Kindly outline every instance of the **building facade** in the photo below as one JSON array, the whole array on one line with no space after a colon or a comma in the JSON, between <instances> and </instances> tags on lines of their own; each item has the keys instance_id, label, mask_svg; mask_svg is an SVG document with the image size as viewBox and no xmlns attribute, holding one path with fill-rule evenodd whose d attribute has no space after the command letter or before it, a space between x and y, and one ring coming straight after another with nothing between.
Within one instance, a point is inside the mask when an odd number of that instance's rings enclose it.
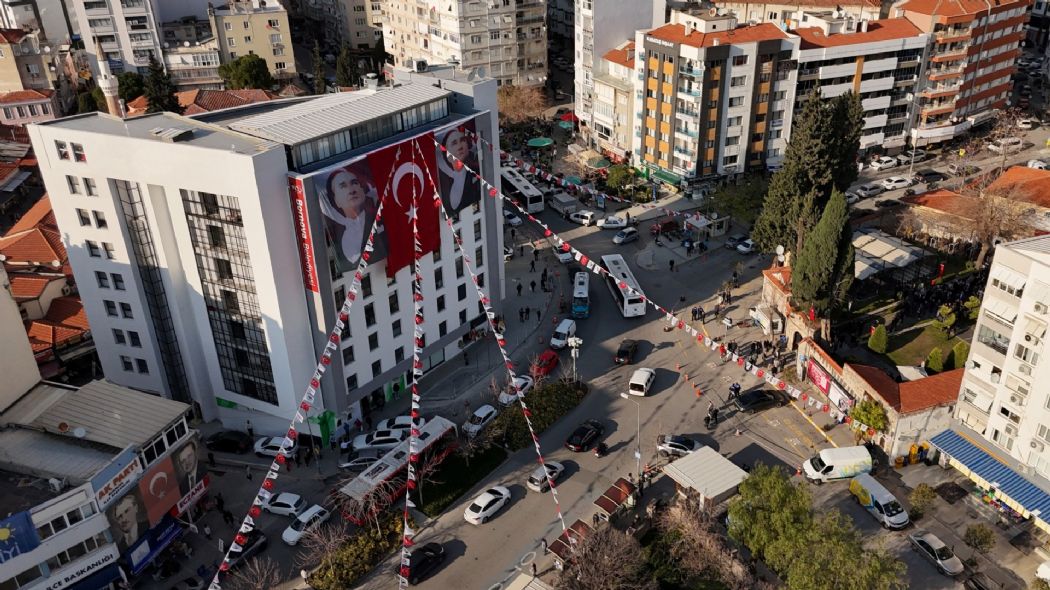
<instances>
[{"instance_id":1,"label":"building facade","mask_svg":"<svg viewBox=\"0 0 1050 590\"><path fill-rule=\"evenodd\" d=\"M755 24L765 22L772 23L786 30L813 26L809 20L809 13L816 13L832 11L840 13L840 18L851 18L855 21L876 20L887 15L883 13L881 2L877 0L845 0L841 2L831 2L819 0L789 3L774 1L770 2L732 1L718 1L712 3L719 9L728 11L741 23Z\"/></svg>"},{"instance_id":2,"label":"building facade","mask_svg":"<svg viewBox=\"0 0 1050 590\"><path fill-rule=\"evenodd\" d=\"M23 125L31 123L53 120L59 112L59 105L56 92L52 90L22 90L24 91L0 92L0 123L7 125Z\"/></svg>"},{"instance_id":3,"label":"building facade","mask_svg":"<svg viewBox=\"0 0 1050 590\"><path fill-rule=\"evenodd\" d=\"M145 73L151 57L161 60L160 20L157 15L158 0L124 0L111 2L106 0L91 0L71 3L83 38L86 52L93 65L93 71L98 72L97 62L100 58L108 60L110 68L115 74L126 71ZM97 55L97 44L101 44L102 55Z\"/></svg>"},{"instance_id":4,"label":"building facade","mask_svg":"<svg viewBox=\"0 0 1050 590\"><path fill-rule=\"evenodd\" d=\"M573 0L549 0L547 17L548 35L552 43L563 47L572 46L575 33L575 8Z\"/></svg>"},{"instance_id":5,"label":"building facade","mask_svg":"<svg viewBox=\"0 0 1050 590\"><path fill-rule=\"evenodd\" d=\"M433 5L427 10L413 1L393 0L384 4L383 38L386 52L391 55L395 66L420 71L425 69L424 65L457 63L459 67L480 77L494 78L499 85L535 86L545 84L547 67L547 31L546 24L547 0L530 0L496 3L479 0L458 0L442 6Z\"/></svg>"},{"instance_id":6,"label":"building facade","mask_svg":"<svg viewBox=\"0 0 1050 590\"><path fill-rule=\"evenodd\" d=\"M234 1L224 6L209 7L208 13L212 31L218 41L220 56L223 64L244 55L255 54L265 60L271 74L278 79L295 77L296 67L287 10L280 3L261 0Z\"/></svg>"},{"instance_id":7,"label":"building facade","mask_svg":"<svg viewBox=\"0 0 1050 590\"><path fill-rule=\"evenodd\" d=\"M372 49L382 40L383 4L376 0L339 0L340 13L343 24L343 30L341 36L342 41L353 49Z\"/></svg>"},{"instance_id":8,"label":"building facade","mask_svg":"<svg viewBox=\"0 0 1050 590\"><path fill-rule=\"evenodd\" d=\"M659 26L665 24L666 0L646 0L634 3L630 10L624 10L622 6L615 3L590 0L574 0L574 11L572 23L574 28L574 82L575 112L581 123L581 133L592 143L597 140L597 130L593 128L592 121L595 105L595 76L601 73L601 63L603 56L616 47L625 39L633 39L637 31Z\"/></svg>"},{"instance_id":9,"label":"building facade","mask_svg":"<svg viewBox=\"0 0 1050 590\"><path fill-rule=\"evenodd\" d=\"M1025 25L1031 0L1017 0L995 3L940 2L936 0L909 0L895 7L896 15L907 19L923 32L933 37L924 69L924 84L919 95L919 112L911 132L913 145L920 146L950 140L973 127L991 121L998 110L1006 107L1012 88L1011 76L1016 70L1016 61L1021 52L1019 45L1025 36Z\"/></svg>"},{"instance_id":10,"label":"building facade","mask_svg":"<svg viewBox=\"0 0 1050 590\"><path fill-rule=\"evenodd\" d=\"M630 161L635 112L634 87L635 47L634 41L629 41L616 48L605 53L594 76L593 109L590 127L598 150L616 162Z\"/></svg>"},{"instance_id":11,"label":"building facade","mask_svg":"<svg viewBox=\"0 0 1050 590\"><path fill-rule=\"evenodd\" d=\"M63 0L0 0L0 27L4 28L40 31L43 38L54 44L69 44L79 32L79 26L68 4Z\"/></svg>"}]
</instances>

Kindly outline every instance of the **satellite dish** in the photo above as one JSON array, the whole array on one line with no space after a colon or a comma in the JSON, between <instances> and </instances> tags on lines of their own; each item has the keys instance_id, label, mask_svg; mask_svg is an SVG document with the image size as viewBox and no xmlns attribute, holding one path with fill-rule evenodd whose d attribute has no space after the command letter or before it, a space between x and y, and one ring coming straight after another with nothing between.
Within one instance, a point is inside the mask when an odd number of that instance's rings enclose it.
<instances>
[{"instance_id":1,"label":"satellite dish","mask_svg":"<svg viewBox=\"0 0 1050 590\"><path fill-rule=\"evenodd\" d=\"M49 54L51 51L51 47L49 46L45 46L44 48L44 52Z\"/></svg>"},{"instance_id":2,"label":"satellite dish","mask_svg":"<svg viewBox=\"0 0 1050 590\"><path fill-rule=\"evenodd\" d=\"M162 46L162 47L166 49L169 48L169 44L168 42L164 42Z\"/></svg>"},{"instance_id":3,"label":"satellite dish","mask_svg":"<svg viewBox=\"0 0 1050 590\"><path fill-rule=\"evenodd\" d=\"M58 260L54 260L50 262L51 266L57 268L61 267L62 263Z\"/></svg>"},{"instance_id":4,"label":"satellite dish","mask_svg":"<svg viewBox=\"0 0 1050 590\"><path fill-rule=\"evenodd\" d=\"M473 81L477 78L477 74L475 70L470 70L468 73L468 81Z\"/></svg>"},{"instance_id":5,"label":"satellite dish","mask_svg":"<svg viewBox=\"0 0 1050 590\"><path fill-rule=\"evenodd\" d=\"M778 245L775 250L776 254L778 255L782 255L785 253L785 249L782 245Z\"/></svg>"},{"instance_id":6,"label":"satellite dish","mask_svg":"<svg viewBox=\"0 0 1050 590\"><path fill-rule=\"evenodd\" d=\"M480 78L484 78L487 74L487 72L484 66L482 66L477 68L476 72L478 77Z\"/></svg>"},{"instance_id":7,"label":"satellite dish","mask_svg":"<svg viewBox=\"0 0 1050 590\"><path fill-rule=\"evenodd\" d=\"M82 427L78 427L73 430L73 435L77 438L81 438L81 439L85 437L87 433L86 429Z\"/></svg>"},{"instance_id":8,"label":"satellite dish","mask_svg":"<svg viewBox=\"0 0 1050 590\"><path fill-rule=\"evenodd\" d=\"M191 45L192 44L188 41L184 41L183 46L186 47L190 47Z\"/></svg>"}]
</instances>

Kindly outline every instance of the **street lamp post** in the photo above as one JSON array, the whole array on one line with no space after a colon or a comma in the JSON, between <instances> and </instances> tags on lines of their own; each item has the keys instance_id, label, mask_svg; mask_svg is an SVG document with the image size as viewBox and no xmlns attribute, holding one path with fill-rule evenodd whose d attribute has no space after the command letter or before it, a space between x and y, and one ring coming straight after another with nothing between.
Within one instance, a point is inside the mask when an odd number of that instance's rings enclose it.
<instances>
[{"instance_id":1,"label":"street lamp post","mask_svg":"<svg viewBox=\"0 0 1050 590\"><path fill-rule=\"evenodd\" d=\"M635 404L637 412L636 415L636 449L635 453L636 463L636 472L640 480L642 474L641 467L641 450L640 427L640 403L636 400L633 399L625 392L620 393L620 397Z\"/></svg>"},{"instance_id":2,"label":"street lamp post","mask_svg":"<svg viewBox=\"0 0 1050 590\"><path fill-rule=\"evenodd\" d=\"M577 362L579 354L579 350L583 343L582 339L576 337L572 337L567 340L567 343L570 348L570 353L573 363L572 369L573 381L578 383Z\"/></svg>"}]
</instances>

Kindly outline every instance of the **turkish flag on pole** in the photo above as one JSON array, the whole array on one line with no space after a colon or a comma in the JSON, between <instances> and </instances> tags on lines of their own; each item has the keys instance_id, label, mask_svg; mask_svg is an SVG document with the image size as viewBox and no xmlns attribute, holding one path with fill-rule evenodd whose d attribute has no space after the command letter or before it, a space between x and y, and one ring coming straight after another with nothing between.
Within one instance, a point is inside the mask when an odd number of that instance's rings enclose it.
<instances>
[{"instance_id":1,"label":"turkish flag on pole","mask_svg":"<svg viewBox=\"0 0 1050 590\"><path fill-rule=\"evenodd\" d=\"M402 268L412 264L414 256L414 242L412 220L415 216L422 255L437 250L440 246L439 214L435 205L434 181L438 174L432 132L369 154L368 159L383 204L382 215L388 251L386 263L388 277L392 277Z\"/></svg>"}]
</instances>

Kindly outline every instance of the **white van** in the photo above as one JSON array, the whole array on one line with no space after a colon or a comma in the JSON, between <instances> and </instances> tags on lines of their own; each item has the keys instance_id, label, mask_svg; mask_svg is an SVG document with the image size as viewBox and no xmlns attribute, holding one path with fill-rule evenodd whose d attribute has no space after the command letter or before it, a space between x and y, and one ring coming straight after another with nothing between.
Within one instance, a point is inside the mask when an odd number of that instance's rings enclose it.
<instances>
[{"instance_id":1,"label":"white van","mask_svg":"<svg viewBox=\"0 0 1050 590\"><path fill-rule=\"evenodd\" d=\"M576 324L574 320L570 319L563 319L559 324L555 330L550 341L551 348L556 349L564 349L568 344L568 340L576 335Z\"/></svg>"},{"instance_id":2,"label":"white van","mask_svg":"<svg viewBox=\"0 0 1050 590\"><path fill-rule=\"evenodd\" d=\"M869 513L885 527L891 529L900 529L906 527L910 521L909 516L901 504L885 487L869 474L859 474L852 479L849 487L851 494L855 496L860 504L867 509Z\"/></svg>"},{"instance_id":3,"label":"white van","mask_svg":"<svg viewBox=\"0 0 1050 590\"><path fill-rule=\"evenodd\" d=\"M647 395L651 388L655 380L655 371L650 368L640 368L634 371L629 381L628 394L643 397Z\"/></svg>"},{"instance_id":4,"label":"white van","mask_svg":"<svg viewBox=\"0 0 1050 590\"><path fill-rule=\"evenodd\" d=\"M823 449L816 455L802 464L803 470L808 479L818 484L833 480L849 478L864 473L870 473L873 463L871 455L867 448L863 446Z\"/></svg>"}]
</instances>

